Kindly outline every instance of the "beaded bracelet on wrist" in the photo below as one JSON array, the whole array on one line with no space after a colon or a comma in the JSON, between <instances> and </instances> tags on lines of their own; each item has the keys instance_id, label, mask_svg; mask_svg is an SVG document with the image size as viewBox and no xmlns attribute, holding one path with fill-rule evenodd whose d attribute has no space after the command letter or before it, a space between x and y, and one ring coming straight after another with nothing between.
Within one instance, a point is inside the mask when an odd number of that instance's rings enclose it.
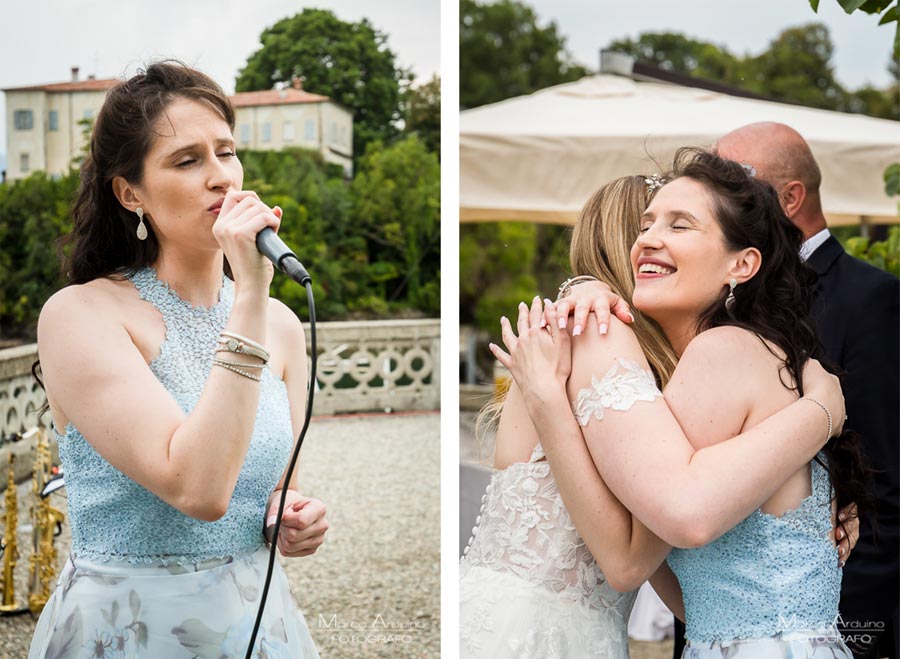
<instances>
[{"instance_id":1,"label":"beaded bracelet on wrist","mask_svg":"<svg viewBox=\"0 0 900 659\"><path fill-rule=\"evenodd\" d=\"M832 436L833 428L833 421L832 416L830 412L825 405L816 399L812 397L808 396L803 396L800 400L807 400L814 403L820 407L825 413L827 417L828 424L828 428L826 438L823 444L828 442Z\"/></svg>"},{"instance_id":2,"label":"beaded bracelet on wrist","mask_svg":"<svg viewBox=\"0 0 900 659\"><path fill-rule=\"evenodd\" d=\"M218 360L214 360L213 364L242 376L246 378L257 382L261 382L261 377L237 367L222 362Z\"/></svg>"}]
</instances>

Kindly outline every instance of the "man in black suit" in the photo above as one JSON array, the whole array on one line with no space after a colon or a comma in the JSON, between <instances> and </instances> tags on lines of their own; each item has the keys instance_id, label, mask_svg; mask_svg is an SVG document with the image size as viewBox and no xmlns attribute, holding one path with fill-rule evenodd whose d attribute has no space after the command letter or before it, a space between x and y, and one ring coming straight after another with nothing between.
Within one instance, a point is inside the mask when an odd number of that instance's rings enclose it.
<instances>
[{"instance_id":1,"label":"man in black suit","mask_svg":"<svg viewBox=\"0 0 900 659\"><path fill-rule=\"evenodd\" d=\"M848 420L845 426L860 433L864 455L876 471L873 489L878 502L876 539L870 520L862 520L858 542L844 569L838 626L857 659L897 658L900 579L900 546L898 528L898 446L900 442L900 280L847 254L828 230L818 194L822 175L805 139L787 125L766 122L744 126L720 138L716 148L720 155L749 166L756 177L770 183L777 190L786 214L803 232L806 239L800 254L819 275L813 309L818 334L828 358L846 373L843 382Z\"/></svg>"}]
</instances>

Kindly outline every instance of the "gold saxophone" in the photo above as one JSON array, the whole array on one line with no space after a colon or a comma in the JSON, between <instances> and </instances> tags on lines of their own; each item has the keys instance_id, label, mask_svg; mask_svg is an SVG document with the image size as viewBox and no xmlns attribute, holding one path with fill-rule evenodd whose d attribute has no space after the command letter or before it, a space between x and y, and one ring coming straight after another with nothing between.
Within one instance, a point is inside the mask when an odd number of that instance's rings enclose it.
<instances>
[{"instance_id":1,"label":"gold saxophone","mask_svg":"<svg viewBox=\"0 0 900 659\"><path fill-rule=\"evenodd\" d=\"M52 455L48 436L43 429L37 429L33 475L33 488L34 502L32 508L33 542L33 553L29 559L30 569L30 592L28 600L29 609L35 614L40 613L52 593L52 585L57 569L57 551L55 545L55 538L65 518L64 514L50 505L49 497L42 492L48 481L52 470Z\"/></svg>"},{"instance_id":2,"label":"gold saxophone","mask_svg":"<svg viewBox=\"0 0 900 659\"><path fill-rule=\"evenodd\" d=\"M11 451L9 457L8 480L5 496L4 530L3 541L2 592L2 604L0 604L0 612L9 613L17 610L15 603L14 569L18 558L17 533L18 521L18 508L14 467L15 456Z\"/></svg>"},{"instance_id":3,"label":"gold saxophone","mask_svg":"<svg viewBox=\"0 0 900 659\"><path fill-rule=\"evenodd\" d=\"M11 452L9 456L8 482L4 499L5 509L3 516L4 531L2 542L2 602L0 606L0 615L13 615L30 611L36 614L40 612L51 595L51 587L56 571L57 554L54 541L65 515L52 507L43 491L52 471L52 457L48 435L40 428L33 428L16 439L21 440L35 436L35 453L32 479L34 499L31 512L33 527L33 554L29 557L30 573L30 590L27 608L19 608L16 604L14 577L15 566L19 557L17 537L18 517L17 491L14 472L15 455Z\"/></svg>"}]
</instances>

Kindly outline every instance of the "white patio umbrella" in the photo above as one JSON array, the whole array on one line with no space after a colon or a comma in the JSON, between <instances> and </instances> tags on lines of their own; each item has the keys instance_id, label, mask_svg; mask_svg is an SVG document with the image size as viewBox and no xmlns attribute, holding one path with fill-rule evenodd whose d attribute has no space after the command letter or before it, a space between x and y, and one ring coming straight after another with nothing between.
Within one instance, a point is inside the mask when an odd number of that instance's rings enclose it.
<instances>
[{"instance_id":1,"label":"white patio umbrella","mask_svg":"<svg viewBox=\"0 0 900 659\"><path fill-rule=\"evenodd\" d=\"M882 173L890 163L900 161L900 122L738 97L701 89L656 82L637 81L625 76L601 74L460 113L460 221L517 220L573 224L581 207L593 191L615 177L638 173L652 174L667 166L676 148L683 146L711 146L718 137L742 125L762 121L782 122L796 129L807 139L823 173L822 199L825 212L831 224L897 223L897 200L885 196Z\"/></svg>"}]
</instances>

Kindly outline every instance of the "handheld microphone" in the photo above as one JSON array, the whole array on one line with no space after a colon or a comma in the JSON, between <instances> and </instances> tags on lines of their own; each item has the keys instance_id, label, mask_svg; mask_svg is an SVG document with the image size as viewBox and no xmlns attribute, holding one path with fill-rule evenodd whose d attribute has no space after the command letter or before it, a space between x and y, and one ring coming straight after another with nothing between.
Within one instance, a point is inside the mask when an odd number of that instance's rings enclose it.
<instances>
[{"instance_id":1,"label":"handheld microphone","mask_svg":"<svg viewBox=\"0 0 900 659\"><path fill-rule=\"evenodd\" d=\"M294 253L281 239L271 227L266 227L256 235L256 248L279 269L288 275L296 282L303 286L312 281L311 277Z\"/></svg>"}]
</instances>

